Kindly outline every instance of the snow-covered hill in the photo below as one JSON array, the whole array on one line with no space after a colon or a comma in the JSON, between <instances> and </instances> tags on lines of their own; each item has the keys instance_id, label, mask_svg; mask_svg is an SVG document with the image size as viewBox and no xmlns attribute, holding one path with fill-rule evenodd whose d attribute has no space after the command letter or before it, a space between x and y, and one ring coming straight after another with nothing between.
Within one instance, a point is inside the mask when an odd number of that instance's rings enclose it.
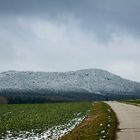
<instances>
[{"instance_id":1,"label":"snow-covered hill","mask_svg":"<svg viewBox=\"0 0 140 140\"><path fill-rule=\"evenodd\" d=\"M7 90L17 90L15 91L22 90L26 90L26 91L30 90L34 91L41 90L46 90L47 95L47 91L58 92L59 90L59 93L64 92L86 92L92 94L105 95L109 94L114 95L135 95L133 94L140 96L140 83L135 82L128 80L122 78L106 71L98 69L88 69L84 70L66 72L28 72L9 71L0 73L0 91Z\"/></svg>"}]
</instances>

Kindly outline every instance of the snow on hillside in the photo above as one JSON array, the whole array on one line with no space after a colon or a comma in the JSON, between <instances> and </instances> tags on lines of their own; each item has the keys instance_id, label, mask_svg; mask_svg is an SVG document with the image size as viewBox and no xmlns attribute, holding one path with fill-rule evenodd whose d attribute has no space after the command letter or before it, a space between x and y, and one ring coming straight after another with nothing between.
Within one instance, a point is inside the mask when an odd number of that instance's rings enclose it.
<instances>
[{"instance_id":1,"label":"snow on hillside","mask_svg":"<svg viewBox=\"0 0 140 140\"><path fill-rule=\"evenodd\" d=\"M89 92L92 93L98 93L98 94L106 92L113 93L120 93L122 92L131 93L140 91L140 83L135 82L127 80L108 72L103 70L97 69L88 69L84 70L66 72L32 72L26 71L28 72L9 71L0 73L0 89L33 89L31 90L40 89L47 89L57 91L57 90L62 91L60 90L67 91L80 91L84 90Z\"/></svg>"}]
</instances>

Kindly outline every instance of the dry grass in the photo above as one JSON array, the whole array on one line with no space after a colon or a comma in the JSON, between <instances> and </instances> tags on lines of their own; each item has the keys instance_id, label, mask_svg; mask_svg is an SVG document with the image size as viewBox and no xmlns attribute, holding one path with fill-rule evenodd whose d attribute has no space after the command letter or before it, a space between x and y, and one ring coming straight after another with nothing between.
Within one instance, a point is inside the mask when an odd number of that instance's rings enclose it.
<instances>
[{"instance_id":1,"label":"dry grass","mask_svg":"<svg viewBox=\"0 0 140 140\"><path fill-rule=\"evenodd\" d=\"M78 126L72 131L67 134L60 139L61 140L101 140L99 139L106 140L111 140L115 139L115 134L117 127L117 120L115 114L111 109L110 106L102 102L98 102L94 104L88 117Z\"/></svg>"}]
</instances>

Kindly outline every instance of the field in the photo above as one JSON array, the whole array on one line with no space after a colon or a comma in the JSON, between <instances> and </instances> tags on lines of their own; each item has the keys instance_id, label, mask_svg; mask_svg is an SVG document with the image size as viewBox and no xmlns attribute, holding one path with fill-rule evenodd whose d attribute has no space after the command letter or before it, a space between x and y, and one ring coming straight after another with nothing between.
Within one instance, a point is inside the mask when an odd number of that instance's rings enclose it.
<instances>
[{"instance_id":1,"label":"field","mask_svg":"<svg viewBox=\"0 0 140 140\"><path fill-rule=\"evenodd\" d=\"M91 107L91 103L89 102L81 102L77 103L68 103L38 104L27 104L7 105L0 105L0 139L4 139L8 138L12 139L21 138L25 138L29 137L41 139L45 138L52 139L54 133L59 133L60 136L67 131L69 131L77 125L85 118Z\"/></svg>"},{"instance_id":2,"label":"field","mask_svg":"<svg viewBox=\"0 0 140 140\"><path fill-rule=\"evenodd\" d=\"M136 99L138 100L128 100L125 102L133 103L140 104L140 99Z\"/></svg>"},{"instance_id":3,"label":"field","mask_svg":"<svg viewBox=\"0 0 140 140\"><path fill-rule=\"evenodd\" d=\"M137 105L135 106L140 106L140 99L136 99L134 100L130 100L122 101L129 104Z\"/></svg>"},{"instance_id":4,"label":"field","mask_svg":"<svg viewBox=\"0 0 140 140\"><path fill-rule=\"evenodd\" d=\"M60 103L38 104L26 104L4 105L0 105L0 139L14 139L12 140L28 139L26 138L41 140L45 139L50 140L94 140L103 139L110 140L114 139L117 126L117 120L115 114L110 107L106 103L100 102L79 102L75 103Z\"/></svg>"}]
</instances>

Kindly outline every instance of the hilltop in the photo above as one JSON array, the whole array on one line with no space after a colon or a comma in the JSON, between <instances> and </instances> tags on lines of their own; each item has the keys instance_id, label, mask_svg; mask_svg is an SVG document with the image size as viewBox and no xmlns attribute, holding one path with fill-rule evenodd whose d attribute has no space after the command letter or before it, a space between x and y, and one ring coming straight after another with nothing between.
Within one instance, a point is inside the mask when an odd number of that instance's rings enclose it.
<instances>
[{"instance_id":1,"label":"hilltop","mask_svg":"<svg viewBox=\"0 0 140 140\"><path fill-rule=\"evenodd\" d=\"M107 71L99 69L85 69L87 70L82 70L66 72L35 72L27 71L23 72L15 71L9 71L0 73L0 95L11 96L9 97L24 96L36 97L38 96L47 97L52 100L56 98L59 100L78 100L99 99L104 99L108 97L108 98L113 99L123 98L136 97L140 96L140 83L121 78L121 77L113 74Z\"/></svg>"}]
</instances>

